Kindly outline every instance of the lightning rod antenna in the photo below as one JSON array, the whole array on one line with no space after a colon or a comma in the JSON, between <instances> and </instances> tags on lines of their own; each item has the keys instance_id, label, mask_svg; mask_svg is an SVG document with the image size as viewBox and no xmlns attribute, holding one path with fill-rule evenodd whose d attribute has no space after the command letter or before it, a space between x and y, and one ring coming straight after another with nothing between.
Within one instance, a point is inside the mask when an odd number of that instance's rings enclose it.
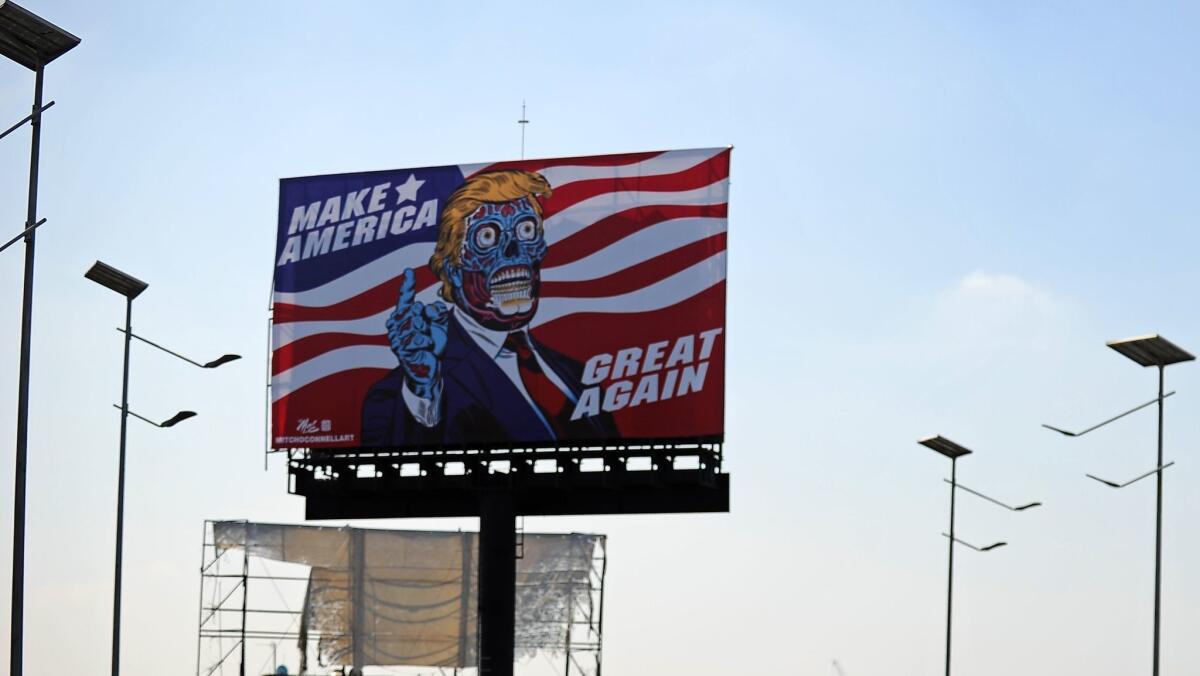
<instances>
[{"instance_id":1,"label":"lightning rod antenna","mask_svg":"<svg viewBox=\"0 0 1200 676\"><path fill-rule=\"evenodd\" d=\"M526 104L524 100L522 102L522 110L521 119L518 120L518 124L521 125L521 159L523 160L525 156L525 131L529 121L526 115Z\"/></svg>"}]
</instances>

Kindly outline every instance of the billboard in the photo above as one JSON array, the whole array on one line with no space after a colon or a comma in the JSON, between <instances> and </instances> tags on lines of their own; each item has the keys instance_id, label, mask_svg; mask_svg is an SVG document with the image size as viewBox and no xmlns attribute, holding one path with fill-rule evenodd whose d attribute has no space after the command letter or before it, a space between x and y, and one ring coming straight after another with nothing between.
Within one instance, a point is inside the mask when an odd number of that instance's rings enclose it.
<instances>
[{"instance_id":1,"label":"billboard","mask_svg":"<svg viewBox=\"0 0 1200 676\"><path fill-rule=\"evenodd\" d=\"M727 204L731 148L716 148L444 166L281 179L274 281L272 336L272 445L276 448L452 448L576 444L626 440L716 438L723 436Z\"/></svg>"}]
</instances>

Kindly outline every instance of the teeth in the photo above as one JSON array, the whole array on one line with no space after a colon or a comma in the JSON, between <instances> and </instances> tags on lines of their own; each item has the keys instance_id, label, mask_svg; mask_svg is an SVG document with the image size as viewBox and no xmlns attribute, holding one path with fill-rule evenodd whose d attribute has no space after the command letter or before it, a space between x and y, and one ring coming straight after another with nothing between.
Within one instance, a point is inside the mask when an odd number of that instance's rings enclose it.
<instances>
[{"instance_id":1,"label":"teeth","mask_svg":"<svg viewBox=\"0 0 1200 676\"><path fill-rule=\"evenodd\" d=\"M531 276L527 268L507 268L497 273L490 281L490 284L493 288L502 283L518 281L522 282L526 282L530 280Z\"/></svg>"},{"instance_id":2,"label":"teeth","mask_svg":"<svg viewBox=\"0 0 1200 676\"><path fill-rule=\"evenodd\" d=\"M498 275L498 280L490 285L491 301L494 306L500 307L513 303L524 303L530 301L532 297L532 285L527 276L514 277Z\"/></svg>"},{"instance_id":3,"label":"teeth","mask_svg":"<svg viewBox=\"0 0 1200 676\"><path fill-rule=\"evenodd\" d=\"M521 293L527 295L531 290L531 284L527 281L511 281L491 285L490 290L493 295L512 293Z\"/></svg>"}]
</instances>

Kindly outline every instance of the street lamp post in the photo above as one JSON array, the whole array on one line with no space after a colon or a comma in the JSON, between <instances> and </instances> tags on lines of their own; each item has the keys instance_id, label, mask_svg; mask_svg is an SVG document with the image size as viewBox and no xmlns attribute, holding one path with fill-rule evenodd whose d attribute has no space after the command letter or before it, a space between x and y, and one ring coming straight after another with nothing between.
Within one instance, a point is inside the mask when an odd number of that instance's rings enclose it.
<instances>
[{"instance_id":1,"label":"street lamp post","mask_svg":"<svg viewBox=\"0 0 1200 676\"><path fill-rule=\"evenodd\" d=\"M1080 436L1157 402L1157 463L1155 468L1127 481L1118 483L1090 474L1086 476L1115 489L1123 488L1152 475L1156 475L1157 481L1156 506L1155 577L1153 631L1152 676L1159 676L1160 669L1162 525L1163 485L1163 471L1175 463L1163 463L1163 426L1164 400L1175 392L1164 392L1165 368L1170 365L1195 360L1194 356L1159 335L1149 335L1108 342L1107 346L1144 367L1158 367L1158 397L1078 433L1073 433L1048 425L1042 426L1068 436Z\"/></svg>"},{"instance_id":2,"label":"street lamp post","mask_svg":"<svg viewBox=\"0 0 1200 676\"><path fill-rule=\"evenodd\" d=\"M35 247L35 228L43 222L37 219L37 195L40 149L41 115L49 106L42 106L44 66L77 45L80 39L10 1L0 0L0 54L9 59L35 72L34 98L30 115L5 131L6 135L29 120L32 131L26 226L22 234L26 243L24 266L19 372L18 377L18 407L16 421L15 475L11 613L10 638L10 676L20 676L23 672L23 613L26 474L34 259Z\"/></svg>"},{"instance_id":3,"label":"street lamp post","mask_svg":"<svg viewBox=\"0 0 1200 676\"><path fill-rule=\"evenodd\" d=\"M121 606L125 468L127 420L130 415L157 427L168 428L196 415L194 411L181 411L163 422L158 422L129 410L128 402L129 371L131 339L135 338L173 356L198 367L211 369L238 359L240 355L228 354L206 363L200 363L133 333L131 325L132 301L147 288L147 284L105 263L98 261L85 273L85 277L122 295L126 300L126 321L124 329L117 329L125 335L124 346L122 400L119 408L122 412L120 428L116 538L115 569L112 639L111 674L115 676L119 675Z\"/></svg>"},{"instance_id":4,"label":"street lamp post","mask_svg":"<svg viewBox=\"0 0 1200 676\"><path fill-rule=\"evenodd\" d=\"M971 454L972 451L940 435L936 435L920 439L918 443L950 459L952 464L951 478L944 481L951 486L949 533L941 534L948 539L948 564L946 622L945 675L951 675L952 616L953 579L954 565L954 544L961 544L977 552L987 552L1006 546L1007 542L998 542L982 547L976 546L955 536L955 502L957 491L961 489L1011 511L1017 512L1040 506L1041 502L1033 502L1018 506L1012 506L957 483L956 467L958 458Z\"/></svg>"},{"instance_id":5,"label":"street lamp post","mask_svg":"<svg viewBox=\"0 0 1200 676\"><path fill-rule=\"evenodd\" d=\"M147 284L112 267L98 261L85 273L86 277L124 296L126 300L126 316L124 350L120 431L119 440L118 496L117 505L114 597L113 610L111 673L115 676L119 673L119 659L122 575L124 491L125 485L126 444L127 423L129 410L128 401L129 366L131 335L131 313L133 300L147 288Z\"/></svg>"}]
</instances>

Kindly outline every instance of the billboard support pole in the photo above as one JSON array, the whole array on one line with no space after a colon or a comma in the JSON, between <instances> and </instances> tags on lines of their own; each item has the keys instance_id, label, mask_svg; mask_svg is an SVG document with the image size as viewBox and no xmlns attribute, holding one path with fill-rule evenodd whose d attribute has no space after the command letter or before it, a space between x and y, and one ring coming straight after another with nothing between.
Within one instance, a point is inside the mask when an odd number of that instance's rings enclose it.
<instances>
[{"instance_id":1,"label":"billboard support pole","mask_svg":"<svg viewBox=\"0 0 1200 676\"><path fill-rule=\"evenodd\" d=\"M479 573L479 587L478 596L480 676L512 676L514 659L515 609L515 574L516 570L515 543L516 531L515 526L516 514L513 496L507 490L492 490L480 496Z\"/></svg>"}]
</instances>

